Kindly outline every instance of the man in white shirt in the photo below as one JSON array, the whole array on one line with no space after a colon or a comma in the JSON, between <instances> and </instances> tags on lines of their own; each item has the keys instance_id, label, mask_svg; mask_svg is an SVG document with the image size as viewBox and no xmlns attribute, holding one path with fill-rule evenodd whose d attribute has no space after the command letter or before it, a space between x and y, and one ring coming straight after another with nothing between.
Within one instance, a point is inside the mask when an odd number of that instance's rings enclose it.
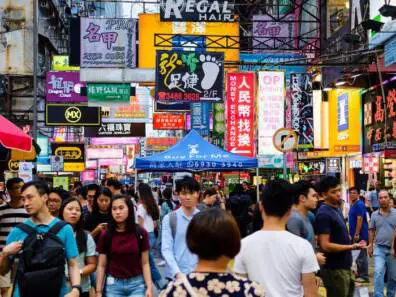
<instances>
[{"instance_id":1,"label":"man in white shirt","mask_svg":"<svg viewBox=\"0 0 396 297\"><path fill-rule=\"evenodd\" d=\"M242 240L242 245L241 250L234 263L234 272L238 274L246 276L251 280L258 282L264 286L265 293L265 297L316 297L318 293L318 289L315 278L315 272L319 270L319 266L311 244L306 240L286 231L286 227L293 203L293 188L289 182L282 180L276 180L268 182L264 189L260 203L260 210L265 223L262 230L258 231Z\"/></svg>"}]
</instances>

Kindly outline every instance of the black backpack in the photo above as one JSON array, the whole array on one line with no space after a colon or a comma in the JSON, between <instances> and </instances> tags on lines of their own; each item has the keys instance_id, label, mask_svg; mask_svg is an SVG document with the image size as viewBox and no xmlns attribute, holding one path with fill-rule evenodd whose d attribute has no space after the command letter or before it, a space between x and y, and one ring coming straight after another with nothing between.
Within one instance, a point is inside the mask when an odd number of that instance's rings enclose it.
<instances>
[{"instance_id":1,"label":"black backpack","mask_svg":"<svg viewBox=\"0 0 396 297\"><path fill-rule=\"evenodd\" d=\"M26 224L20 224L15 226L27 234L23 244L23 250L19 257L19 263L17 271L16 279L21 297L40 297L44 296L51 297L59 297L63 280L65 275L66 253L63 243L57 234L67 223L61 220L49 229L47 233L38 233L36 229Z\"/></svg>"}]
</instances>

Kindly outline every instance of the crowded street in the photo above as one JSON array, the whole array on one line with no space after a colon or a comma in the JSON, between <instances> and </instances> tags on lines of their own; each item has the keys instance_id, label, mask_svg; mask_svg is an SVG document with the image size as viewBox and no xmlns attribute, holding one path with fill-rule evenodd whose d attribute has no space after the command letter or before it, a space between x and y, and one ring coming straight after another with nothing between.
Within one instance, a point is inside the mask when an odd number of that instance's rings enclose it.
<instances>
[{"instance_id":1,"label":"crowded street","mask_svg":"<svg viewBox=\"0 0 396 297\"><path fill-rule=\"evenodd\" d=\"M396 297L396 0L24 0L0 0L0 297Z\"/></svg>"}]
</instances>

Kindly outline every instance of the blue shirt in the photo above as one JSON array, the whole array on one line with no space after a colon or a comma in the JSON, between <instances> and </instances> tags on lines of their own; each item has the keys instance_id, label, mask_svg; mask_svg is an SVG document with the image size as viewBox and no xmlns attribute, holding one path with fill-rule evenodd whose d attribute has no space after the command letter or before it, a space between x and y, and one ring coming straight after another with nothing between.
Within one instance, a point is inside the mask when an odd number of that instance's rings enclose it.
<instances>
[{"instance_id":1,"label":"blue shirt","mask_svg":"<svg viewBox=\"0 0 396 297\"><path fill-rule=\"evenodd\" d=\"M369 199L371 204L371 207L375 208L379 208L380 207L379 205L378 198L378 194L376 190L372 190L374 191L371 191L369 195Z\"/></svg>"},{"instance_id":2,"label":"blue shirt","mask_svg":"<svg viewBox=\"0 0 396 297\"><path fill-rule=\"evenodd\" d=\"M74 237L74 233L72 227L69 225L67 225L59 231L57 235L61 240L64 244L67 260L69 260L78 256L78 251L76 241ZM22 241L28 236L25 232L18 228L14 228L9 235L7 239L7 245L13 242L18 241ZM45 233L60 220L58 218L54 218L48 225L37 225L33 223L31 219L26 220L24 223L36 229L40 233ZM66 284L66 278L65 276L62 286L60 297L62 297L68 293L69 291ZM19 289L17 285L14 292L14 297L19 297ZM45 292L42 293L45 295Z\"/></svg>"},{"instance_id":3,"label":"blue shirt","mask_svg":"<svg viewBox=\"0 0 396 297\"><path fill-rule=\"evenodd\" d=\"M173 238L170 223L170 214L166 215L163 220L162 227L162 249L161 247L162 254L167 264L166 271L166 277L173 279L178 272L181 272L187 274L195 270L199 258L188 249L186 239L186 234L188 226L193 216L199 212L199 210L195 209L192 216L188 217L180 207L176 212L176 231L175 238Z\"/></svg>"},{"instance_id":4,"label":"blue shirt","mask_svg":"<svg viewBox=\"0 0 396 297\"><path fill-rule=\"evenodd\" d=\"M362 217L363 221L362 223L362 227L360 233L359 241L364 239L367 243L368 241L368 223L367 219L366 208L363 201L362 201L358 199L351 207L349 211L349 219L350 235L353 239L355 234L357 222L358 217Z\"/></svg>"}]
</instances>

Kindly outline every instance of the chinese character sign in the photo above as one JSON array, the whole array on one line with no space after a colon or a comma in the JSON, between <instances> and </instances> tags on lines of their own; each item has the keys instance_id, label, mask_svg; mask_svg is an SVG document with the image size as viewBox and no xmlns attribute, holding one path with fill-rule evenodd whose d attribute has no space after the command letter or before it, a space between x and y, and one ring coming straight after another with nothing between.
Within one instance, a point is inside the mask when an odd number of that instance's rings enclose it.
<instances>
[{"instance_id":1,"label":"chinese character sign","mask_svg":"<svg viewBox=\"0 0 396 297\"><path fill-rule=\"evenodd\" d=\"M160 113L159 113L154 113L153 116L153 128L157 130L184 130L185 128L185 115L183 114Z\"/></svg>"},{"instance_id":2,"label":"chinese character sign","mask_svg":"<svg viewBox=\"0 0 396 297\"><path fill-rule=\"evenodd\" d=\"M81 18L81 67L104 67L127 68L132 68L136 67L136 20L132 19L107 19Z\"/></svg>"},{"instance_id":3,"label":"chinese character sign","mask_svg":"<svg viewBox=\"0 0 396 297\"><path fill-rule=\"evenodd\" d=\"M80 88L85 85L80 82L80 76L79 72L47 72L46 82L47 90L46 98L47 102L60 102L64 103L71 102L85 102L87 101L86 97L80 95Z\"/></svg>"},{"instance_id":4,"label":"chinese character sign","mask_svg":"<svg viewBox=\"0 0 396 297\"><path fill-rule=\"evenodd\" d=\"M307 149L314 147L314 132L313 109L313 103L312 80L311 75L307 74L291 74L291 90L292 100L291 104L292 118L292 126L291 128L297 132L299 136L299 141L298 148Z\"/></svg>"},{"instance_id":5,"label":"chinese character sign","mask_svg":"<svg viewBox=\"0 0 396 297\"><path fill-rule=\"evenodd\" d=\"M172 51L157 51L156 64L156 89L155 96L156 100L172 102L188 102L211 101L221 101L223 97L224 54L211 52L189 52L170 50Z\"/></svg>"},{"instance_id":6,"label":"chinese character sign","mask_svg":"<svg viewBox=\"0 0 396 297\"><path fill-rule=\"evenodd\" d=\"M227 108L227 151L245 156L252 157L255 155L254 122L254 93L255 95L254 84L255 77L254 73L247 73L229 73L227 79L227 99L226 104Z\"/></svg>"},{"instance_id":7,"label":"chinese character sign","mask_svg":"<svg viewBox=\"0 0 396 297\"><path fill-rule=\"evenodd\" d=\"M272 71L264 71L259 72L258 111L258 121L259 155L276 155L283 154L274 147L272 139L275 132L284 126L285 95L285 77L284 72Z\"/></svg>"},{"instance_id":8,"label":"chinese character sign","mask_svg":"<svg viewBox=\"0 0 396 297\"><path fill-rule=\"evenodd\" d=\"M131 88L130 84L107 84L97 83L93 84L89 83L87 84L87 88L88 106L104 106L125 105L129 105L130 103L131 92Z\"/></svg>"},{"instance_id":9,"label":"chinese character sign","mask_svg":"<svg viewBox=\"0 0 396 297\"><path fill-rule=\"evenodd\" d=\"M337 120L338 132L343 131L348 129L349 125L349 119L348 112L349 114L348 107L349 109L348 100L348 93L344 93L338 97L338 102L337 113L338 115Z\"/></svg>"},{"instance_id":10,"label":"chinese character sign","mask_svg":"<svg viewBox=\"0 0 396 297\"><path fill-rule=\"evenodd\" d=\"M211 104L209 103L204 102L200 103L192 103L191 106L191 129L193 129L197 131L201 136L206 136L209 134L210 114Z\"/></svg>"}]
</instances>

